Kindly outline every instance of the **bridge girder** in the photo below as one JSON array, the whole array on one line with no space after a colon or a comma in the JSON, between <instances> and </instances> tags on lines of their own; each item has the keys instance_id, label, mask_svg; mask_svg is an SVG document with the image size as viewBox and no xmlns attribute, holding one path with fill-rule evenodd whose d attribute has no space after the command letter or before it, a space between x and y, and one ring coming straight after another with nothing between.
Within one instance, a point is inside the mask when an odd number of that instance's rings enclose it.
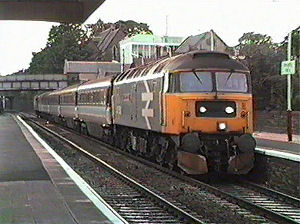
<instances>
[{"instance_id":1,"label":"bridge girder","mask_svg":"<svg viewBox=\"0 0 300 224\"><path fill-rule=\"evenodd\" d=\"M85 21L105 0L0 0L0 20L21 20L44 21L54 22L69 23L81 23Z\"/></svg>"}]
</instances>

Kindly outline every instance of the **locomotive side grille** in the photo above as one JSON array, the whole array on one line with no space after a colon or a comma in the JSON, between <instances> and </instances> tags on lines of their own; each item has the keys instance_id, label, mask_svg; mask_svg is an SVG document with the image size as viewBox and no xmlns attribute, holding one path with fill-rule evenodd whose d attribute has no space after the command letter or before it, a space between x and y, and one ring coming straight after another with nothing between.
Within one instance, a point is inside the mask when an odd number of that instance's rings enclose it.
<instances>
[{"instance_id":1,"label":"locomotive side grille","mask_svg":"<svg viewBox=\"0 0 300 224\"><path fill-rule=\"evenodd\" d=\"M233 101L199 101L197 102L196 103L196 116L199 117L222 117L229 118L236 117L236 103ZM226 109L227 107L227 111L226 113ZM227 113L230 112L232 113ZM232 110L233 108L233 112Z\"/></svg>"}]
</instances>

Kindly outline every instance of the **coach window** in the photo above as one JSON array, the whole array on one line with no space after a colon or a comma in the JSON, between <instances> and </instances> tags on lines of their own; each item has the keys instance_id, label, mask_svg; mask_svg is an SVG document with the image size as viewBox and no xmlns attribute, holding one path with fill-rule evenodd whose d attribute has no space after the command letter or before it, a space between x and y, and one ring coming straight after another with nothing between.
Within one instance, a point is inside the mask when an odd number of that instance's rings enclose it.
<instances>
[{"instance_id":1,"label":"coach window","mask_svg":"<svg viewBox=\"0 0 300 224\"><path fill-rule=\"evenodd\" d=\"M94 92L94 103L97 104L99 103L99 91L98 90Z\"/></svg>"},{"instance_id":2,"label":"coach window","mask_svg":"<svg viewBox=\"0 0 300 224\"><path fill-rule=\"evenodd\" d=\"M92 104L93 102L93 93L91 92L89 92L89 103Z\"/></svg>"},{"instance_id":3,"label":"coach window","mask_svg":"<svg viewBox=\"0 0 300 224\"><path fill-rule=\"evenodd\" d=\"M72 103L72 98L73 98L72 94L68 94L67 97L67 103L70 104Z\"/></svg>"},{"instance_id":4,"label":"coach window","mask_svg":"<svg viewBox=\"0 0 300 224\"><path fill-rule=\"evenodd\" d=\"M104 100L105 90L103 89L101 89L101 99L100 103L101 105L105 105L104 101L105 102Z\"/></svg>"},{"instance_id":5,"label":"coach window","mask_svg":"<svg viewBox=\"0 0 300 224\"><path fill-rule=\"evenodd\" d=\"M79 94L78 99L78 103L81 104L82 102L82 93L81 92L77 93Z\"/></svg>"},{"instance_id":6,"label":"coach window","mask_svg":"<svg viewBox=\"0 0 300 224\"><path fill-rule=\"evenodd\" d=\"M61 99L62 104L66 103L65 102L65 96L63 95L62 94Z\"/></svg>"},{"instance_id":7,"label":"coach window","mask_svg":"<svg viewBox=\"0 0 300 224\"><path fill-rule=\"evenodd\" d=\"M80 94L80 100L81 104L84 104L85 100L85 94L86 93L82 92Z\"/></svg>"},{"instance_id":8,"label":"coach window","mask_svg":"<svg viewBox=\"0 0 300 224\"><path fill-rule=\"evenodd\" d=\"M97 104L98 102L98 91L95 90L94 93L94 104Z\"/></svg>"},{"instance_id":9,"label":"coach window","mask_svg":"<svg viewBox=\"0 0 300 224\"><path fill-rule=\"evenodd\" d=\"M64 104L67 104L67 95L65 94L64 93L63 98Z\"/></svg>"},{"instance_id":10,"label":"coach window","mask_svg":"<svg viewBox=\"0 0 300 224\"><path fill-rule=\"evenodd\" d=\"M92 103L93 104L95 99L95 95L94 91L92 91L90 92L91 96L90 103Z\"/></svg>"},{"instance_id":11,"label":"coach window","mask_svg":"<svg viewBox=\"0 0 300 224\"><path fill-rule=\"evenodd\" d=\"M106 102L106 97L107 97L106 93L106 89L103 89L103 98L104 98L103 102Z\"/></svg>"},{"instance_id":12,"label":"coach window","mask_svg":"<svg viewBox=\"0 0 300 224\"><path fill-rule=\"evenodd\" d=\"M71 93L69 96L69 104L72 104L74 102L75 96Z\"/></svg>"},{"instance_id":13,"label":"coach window","mask_svg":"<svg viewBox=\"0 0 300 224\"><path fill-rule=\"evenodd\" d=\"M112 93L111 88L108 88L106 91L106 103L105 101L106 105L106 106L110 106L110 102L111 96Z\"/></svg>"}]
</instances>

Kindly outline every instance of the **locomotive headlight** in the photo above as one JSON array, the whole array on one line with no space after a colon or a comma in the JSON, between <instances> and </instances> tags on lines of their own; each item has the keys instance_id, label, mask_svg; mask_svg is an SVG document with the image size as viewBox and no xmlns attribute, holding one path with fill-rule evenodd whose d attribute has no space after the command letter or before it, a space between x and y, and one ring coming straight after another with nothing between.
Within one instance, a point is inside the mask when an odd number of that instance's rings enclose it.
<instances>
[{"instance_id":1,"label":"locomotive headlight","mask_svg":"<svg viewBox=\"0 0 300 224\"><path fill-rule=\"evenodd\" d=\"M200 113L204 113L208 110L203 106L201 106L199 109Z\"/></svg>"},{"instance_id":2,"label":"locomotive headlight","mask_svg":"<svg viewBox=\"0 0 300 224\"><path fill-rule=\"evenodd\" d=\"M228 114L230 114L234 112L234 109L231 107L229 106L225 108L225 112Z\"/></svg>"},{"instance_id":3,"label":"locomotive headlight","mask_svg":"<svg viewBox=\"0 0 300 224\"><path fill-rule=\"evenodd\" d=\"M218 124L219 130L225 130L226 128L226 123L220 123Z\"/></svg>"}]
</instances>

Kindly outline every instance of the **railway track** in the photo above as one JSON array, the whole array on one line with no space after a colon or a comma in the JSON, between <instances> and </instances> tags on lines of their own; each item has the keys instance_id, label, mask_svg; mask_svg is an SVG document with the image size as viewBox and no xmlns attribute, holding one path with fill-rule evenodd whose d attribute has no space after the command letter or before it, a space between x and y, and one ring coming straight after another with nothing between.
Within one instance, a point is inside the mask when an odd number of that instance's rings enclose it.
<instances>
[{"instance_id":1,"label":"railway track","mask_svg":"<svg viewBox=\"0 0 300 224\"><path fill-rule=\"evenodd\" d=\"M62 136L46 127L42 126L37 122L30 120L30 123L37 126L58 139L63 142L66 143L82 155L95 163L105 169L106 173L101 172L102 178L109 178L109 182L112 183L109 187L102 187L99 193L104 200L109 204L129 223L200 223L198 224L210 223L209 220L201 220L198 215L192 212L183 210L181 203L177 203L171 199L167 200L124 174L108 164L104 161ZM184 208L188 210L188 208Z\"/></svg>"},{"instance_id":2,"label":"railway track","mask_svg":"<svg viewBox=\"0 0 300 224\"><path fill-rule=\"evenodd\" d=\"M243 182L224 184L213 185L218 188L218 189L228 193L233 197L238 198L246 203L250 204L254 207L255 206L263 211L269 215L276 216L278 220L281 220L287 223L300 223L300 200L296 198L292 197L276 191L262 187L258 185L249 182L241 181Z\"/></svg>"},{"instance_id":3,"label":"railway track","mask_svg":"<svg viewBox=\"0 0 300 224\"><path fill-rule=\"evenodd\" d=\"M261 222L266 221L258 216L266 217L266 219L281 223L299 223L300 219L300 200L270 189L259 186L252 183L239 181L234 183L211 184L207 184L186 176L181 175L175 172L139 157L133 156L131 154L124 152L93 138L87 137L100 144L102 144L109 148L117 151L143 163L152 166L161 171L162 171L202 189L204 189L220 197L236 204L258 215L256 218L250 215L254 220L261 219Z\"/></svg>"}]
</instances>

